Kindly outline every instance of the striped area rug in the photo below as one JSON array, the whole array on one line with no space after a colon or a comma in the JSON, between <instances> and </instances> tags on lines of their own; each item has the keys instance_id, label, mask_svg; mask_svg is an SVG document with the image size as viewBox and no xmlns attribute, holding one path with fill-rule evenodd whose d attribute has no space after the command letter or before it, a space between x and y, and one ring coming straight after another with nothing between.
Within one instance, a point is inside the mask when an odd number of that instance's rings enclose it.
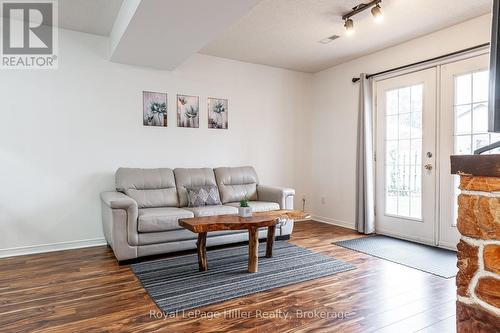
<instances>
[{"instance_id":1,"label":"striped area rug","mask_svg":"<svg viewBox=\"0 0 500 333\"><path fill-rule=\"evenodd\" d=\"M198 272L197 254L193 254L134 264L132 266L133 271L142 283L149 294L163 312L170 313L187 310L267 290L335 274L356 268L336 258L324 255L296 246L284 241L277 241L274 246L272 258L265 258L265 244L260 244L259 251L259 264L257 273L247 273L248 246L241 246L207 251L208 263L208 272Z\"/></svg>"}]
</instances>

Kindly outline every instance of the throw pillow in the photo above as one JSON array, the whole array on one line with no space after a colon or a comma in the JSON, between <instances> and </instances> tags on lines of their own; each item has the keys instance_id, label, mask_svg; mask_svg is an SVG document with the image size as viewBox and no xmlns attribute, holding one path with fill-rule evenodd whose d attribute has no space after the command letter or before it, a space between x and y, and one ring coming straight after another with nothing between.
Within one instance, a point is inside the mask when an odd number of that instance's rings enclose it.
<instances>
[{"instance_id":1,"label":"throw pillow","mask_svg":"<svg viewBox=\"0 0 500 333\"><path fill-rule=\"evenodd\" d=\"M188 207L197 207L211 205L220 205L221 203L217 186L213 185L204 185L200 186L185 187L188 193Z\"/></svg>"}]
</instances>

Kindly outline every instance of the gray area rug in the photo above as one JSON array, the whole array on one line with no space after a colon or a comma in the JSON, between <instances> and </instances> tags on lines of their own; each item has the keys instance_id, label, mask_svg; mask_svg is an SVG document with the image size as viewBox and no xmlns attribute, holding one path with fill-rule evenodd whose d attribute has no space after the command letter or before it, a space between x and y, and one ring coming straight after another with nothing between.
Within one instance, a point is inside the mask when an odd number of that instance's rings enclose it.
<instances>
[{"instance_id":1,"label":"gray area rug","mask_svg":"<svg viewBox=\"0 0 500 333\"><path fill-rule=\"evenodd\" d=\"M172 313L216 303L235 298L292 284L327 276L354 269L354 266L332 257L313 252L307 249L296 246L284 241L277 241L274 246L272 258L265 258L265 244L260 244L259 249L258 273L248 273L248 245L207 251L208 271L199 273L198 268L197 254L192 254L140 263L132 264L132 269L156 304L166 313Z\"/></svg>"},{"instance_id":2,"label":"gray area rug","mask_svg":"<svg viewBox=\"0 0 500 333\"><path fill-rule=\"evenodd\" d=\"M377 235L349 240L334 242L333 244L380 258L435 275L446 278L451 278L455 276L457 272L457 256L455 251L448 250L380 235Z\"/></svg>"}]
</instances>

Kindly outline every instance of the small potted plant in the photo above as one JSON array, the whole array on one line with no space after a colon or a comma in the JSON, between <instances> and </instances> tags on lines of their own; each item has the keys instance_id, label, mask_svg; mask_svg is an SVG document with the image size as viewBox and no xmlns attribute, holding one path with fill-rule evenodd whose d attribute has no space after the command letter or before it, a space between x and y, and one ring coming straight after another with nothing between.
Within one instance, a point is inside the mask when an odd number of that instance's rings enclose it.
<instances>
[{"instance_id":1,"label":"small potted plant","mask_svg":"<svg viewBox=\"0 0 500 333\"><path fill-rule=\"evenodd\" d=\"M238 209L239 214L237 214L241 217L251 217L252 215L252 210L250 206L249 205L249 200L246 198L240 200L240 206Z\"/></svg>"}]
</instances>

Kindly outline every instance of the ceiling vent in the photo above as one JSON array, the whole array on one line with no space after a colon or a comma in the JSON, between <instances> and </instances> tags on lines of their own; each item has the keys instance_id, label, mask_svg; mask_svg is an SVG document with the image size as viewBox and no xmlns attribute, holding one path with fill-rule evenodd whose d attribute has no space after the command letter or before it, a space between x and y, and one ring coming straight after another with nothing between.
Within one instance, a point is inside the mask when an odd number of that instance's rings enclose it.
<instances>
[{"instance_id":1,"label":"ceiling vent","mask_svg":"<svg viewBox=\"0 0 500 333\"><path fill-rule=\"evenodd\" d=\"M323 44L327 44L339 38L341 36L337 35L333 35L331 36L330 36L319 41L319 43Z\"/></svg>"}]
</instances>

